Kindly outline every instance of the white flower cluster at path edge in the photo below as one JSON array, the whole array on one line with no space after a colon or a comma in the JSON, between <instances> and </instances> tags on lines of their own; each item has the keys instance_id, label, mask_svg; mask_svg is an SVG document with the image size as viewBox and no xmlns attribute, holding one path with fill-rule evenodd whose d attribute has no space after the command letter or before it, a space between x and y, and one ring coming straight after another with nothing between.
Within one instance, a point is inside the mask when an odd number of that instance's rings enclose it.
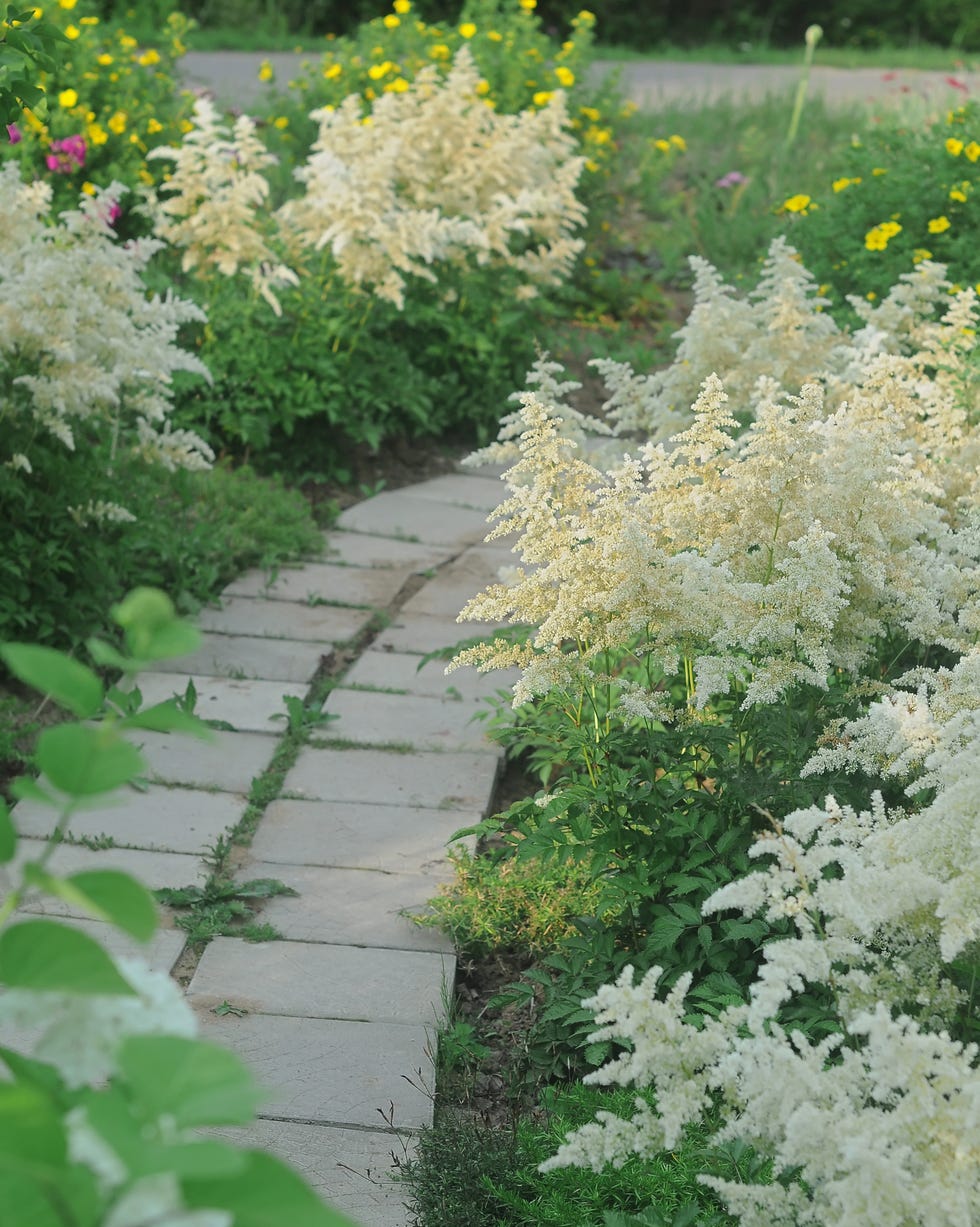
<instances>
[{"instance_id":1,"label":"white flower cluster at path edge","mask_svg":"<svg viewBox=\"0 0 980 1227\"><path fill-rule=\"evenodd\" d=\"M659 965L635 983L631 967L584 1004L596 1013L595 1041L614 1041L623 1050L586 1081L648 1090L629 1121L608 1113L575 1132L544 1168L620 1164L674 1148L686 1124L720 1113L719 1140L740 1139L772 1164L772 1183L703 1177L744 1227L965 1227L980 1221L980 1074L977 1045L964 1040L963 1021L972 1012L969 968L980 959L980 487L976 293L951 288L940 265L920 264L875 310L862 303L863 327L850 334L832 323L791 248L775 243L758 290L739 301L707 264L698 268L698 299L673 368L645 378L610 363L612 432L567 405L574 386L544 357L530 376L534 387L479 459L516 458L491 537L516 532L521 565L470 603L460 616L529 626L526 639L498 639L461 652L455 663L521 667L514 706L558 694L567 705L596 686L620 696L611 716L627 723L712 720L711 700L733 694L741 711L791 699L799 684L825 688L834 674L856 678L865 713L829 727L804 773L859 771L890 786L905 781L907 802L886 804L879 792L861 811L827 800L772 822L750 852L766 864L716 891L702 907L704 916L727 910L792 927L790 936L767 942L747 1001L692 1023L686 973L661 998ZM951 663L913 669L889 685L862 673L888 635ZM838 1030L820 1039L779 1021L812 988L827 996ZM596 464L578 455L595 433L613 434ZM607 669L624 658L639 663L643 686ZM687 708L670 698L686 686Z\"/></svg>"}]
</instances>

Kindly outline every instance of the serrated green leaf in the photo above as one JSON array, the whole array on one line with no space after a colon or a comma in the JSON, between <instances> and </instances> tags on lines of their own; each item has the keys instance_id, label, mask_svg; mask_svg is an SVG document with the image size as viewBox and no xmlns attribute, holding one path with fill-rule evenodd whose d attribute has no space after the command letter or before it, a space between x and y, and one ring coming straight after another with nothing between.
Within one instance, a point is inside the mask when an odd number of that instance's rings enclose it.
<instances>
[{"instance_id":1,"label":"serrated green leaf","mask_svg":"<svg viewBox=\"0 0 980 1227\"><path fill-rule=\"evenodd\" d=\"M22 1083L0 1083L0 1162L4 1166L16 1162L26 1165L33 1170L47 1168L53 1176L65 1163L67 1156L67 1143L59 1111L40 1087Z\"/></svg>"},{"instance_id":2,"label":"serrated green leaf","mask_svg":"<svg viewBox=\"0 0 980 1227\"><path fill-rule=\"evenodd\" d=\"M139 775L145 768L142 758L135 747L121 738L107 735L104 729L74 724L67 724L45 729L38 739L36 754L37 765L54 787L71 796L81 797L111 791Z\"/></svg>"},{"instance_id":3,"label":"serrated green leaf","mask_svg":"<svg viewBox=\"0 0 980 1227\"><path fill-rule=\"evenodd\" d=\"M193 715L184 711L171 699L139 711L124 718L119 724L119 728L134 728L162 732L179 732L198 737L204 740L214 740L214 733L204 721Z\"/></svg>"},{"instance_id":4,"label":"serrated green leaf","mask_svg":"<svg viewBox=\"0 0 980 1227\"><path fill-rule=\"evenodd\" d=\"M130 875L117 869L79 871L64 879L97 909L101 917L140 941L148 941L157 929L158 915L153 896L143 885Z\"/></svg>"},{"instance_id":5,"label":"serrated green leaf","mask_svg":"<svg viewBox=\"0 0 980 1227\"><path fill-rule=\"evenodd\" d=\"M17 800L28 800L59 811L63 809L63 802L58 800L40 786L33 777L21 776L10 782L10 791Z\"/></svg>"},{"instance_id":6,"label":"serrated green leaf","mask_svg":"<svg viewBox=\"0 0 980 1227\"><path fill-rule=\"evenodd\" d=\"M81 931L53 921L39 919L15 923L0 933L0 982L8 986L43 991L70 992L91 995L103 994L133 996L135 991L118 970L112 960L99 943Z\"/></svg>"},{"instance_id":7,"label":"serrated green leaf","mask_svg":"<svg viewBox=\"0 0 980 1227\"><path fill-rule=\"evenodd\" d=\"M147 1112L156 1117L171 1116L177 1129L202 1126L244 1123L251 1119L255 1109L265 1096L256 1086L247 1068L233 1053L215 1044L170 1036L132 1036L123 1043L118 1059L120 1071ZM167 1070L166 1080L160 1077L160 1070Z\"/></svg>"},{"instance_id":8,"label":"serrated green leaf","mask_svg":"<svg viewBox=\"0 0 980 1227\"><path fill-rule=\"evenodd\" d=\"M0 646L0 657L15 676L24 683L49 696L80 719L89 719L100 710L103 700L103 687L97 675L88 667L58 651L37 645L7 643Z\"/></svg>"},{"instance_id":9,"label":"serrated green leaf","mask_svg":"<svg viewBox=\"0 0 980 1227\"><path fill-rule=\"evenodd\" d=\"M351 1221L323 1203L317 1194L294 1172L279 1160L263 1152L251 1150L245 1152L246 1164L244 1170L232 1178L219 1180L184 1180L182 1186L185 1203L192 1208L217 1208L231 1212L236 1227L315 1227L354 1227Z\"/></svg>"},{"instance_id":10,"label":"serrated green leaf","mask_svg":"<svg viewBox=\"0 0 980 1227\"><path fill-rule=\"evenodd\" d=\"M661 916L655 920L650 930L649 943L651 949L655 951L665 950L671 948L688 926L682 921L672 916Z\"/></svg>"}]
</instances>

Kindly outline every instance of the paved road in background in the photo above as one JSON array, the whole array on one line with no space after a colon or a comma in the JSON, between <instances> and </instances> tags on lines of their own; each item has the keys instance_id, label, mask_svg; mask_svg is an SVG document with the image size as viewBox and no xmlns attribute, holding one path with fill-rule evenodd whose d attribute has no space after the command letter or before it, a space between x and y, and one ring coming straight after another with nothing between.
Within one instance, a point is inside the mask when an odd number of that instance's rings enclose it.
<instances>
[{"instance_id":1,"label":"paved road in background","mask_svg":"<svg viewBox=\"0 0 980 1227\"><path fill-rule=\"evenodd\" d=\"M713 64L682 62L636 61L616 65L606 62L595 63L593 71L600 75L619 68L624 93L645 108L693 104L721 98L756 99L793 90L799 78L799 69L786 65ZM941 71L847 69L815 67L810 78L810 96L821 95L831 106L866 101L876 106L918 102L928 107L957 105L967 97L980 95L980 73L962 73L953 77ZM312 54L244 52L190 52L182 60L183 78L188 87L211 89L221 102L246 109L262 97L266 88L258 80L258 67L264 58L270 61L282 86L299 73L302 63L316 58Z\"/></svg>"}]
</instances>

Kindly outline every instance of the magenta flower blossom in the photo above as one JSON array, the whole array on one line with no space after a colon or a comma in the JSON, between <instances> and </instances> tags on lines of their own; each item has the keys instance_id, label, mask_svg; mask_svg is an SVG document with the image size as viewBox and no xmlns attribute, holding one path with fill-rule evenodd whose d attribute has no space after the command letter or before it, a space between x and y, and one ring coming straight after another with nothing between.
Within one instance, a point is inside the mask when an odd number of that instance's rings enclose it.
<instances>
[{"instance_id":1,"label":"magenta flower blossom","mask_svg":"<svg viewBox=\"0 0 980 1227\"><path fill-rule=\"evenodd\" d=\"M16 123L11 123L6 125L8 139L10 144L17 144L23 139L21 130Z\"/></svg>"},{"instance_id":2,"label":"magenta flower blossom","mask_svg":"<svg viewBox=\"0 0 980 1227\"><path fill-rule=\"evenodd\" d=\"M736 170L729 172L715 181L715 186L721 188L728 188L747 183L749 179L740 172Z\"/></svg>"},{"instance_id":3,"label":"magenta flower blossom","mask_svg":"<svg viewBox=\"0 0 980 1227\"><path fill-rule=\"evenodd\" d=\"M49 170L56 173L68 174L84 166L85 162L87 149L84 137L79 134L70 136L60 140L54 140L49 143L51 151L46 158L46 164Z\"/></svg>"}]
</instances>

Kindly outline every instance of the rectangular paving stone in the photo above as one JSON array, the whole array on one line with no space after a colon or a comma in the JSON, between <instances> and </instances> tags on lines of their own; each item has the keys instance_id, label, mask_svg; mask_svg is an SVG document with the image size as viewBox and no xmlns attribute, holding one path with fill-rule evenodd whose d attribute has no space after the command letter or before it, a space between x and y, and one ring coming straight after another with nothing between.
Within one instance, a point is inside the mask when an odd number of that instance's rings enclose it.
<instances>
[{"instance_id":1,"label":"rectangular paving stone","mask_svg":"<svg viewBox=\"0 0 980 1227\"><path fill-rule=\"evenodd\" d=\"M335 604L364 607L385 607L392 601L413 570L407 566L371 569L348 567L320 563L298 568L281 569L272 581L267 571L255 569L240 577L224 590L223 597L244 596L284 601L314 603L319 600Z\"/></svg>"},{"instance_id":2,"label":"rectangular paving stone","mask_svg":"<svg viewBox=\"0 0 980 1227\"><path fill-rule=\"evenodd\" d=\"M452 943L438 929L414 924L402 912L418 913L424 911L429 899L437 893L437 883L432 876L353 869L310 867L251 862L236 875L241 880L266 877L277 878L298 892L297 896L278 896L264 903L260 919L270 924L288 941L333 944L452 954Z\"/></svg>"},{"instance_id":3,"label":"rectangular paving stone","mask_svg":"<svg viewBox=\"0 0 980 1227\"><path fill-rule=\"evenodd\" d=\"M160 927L147 944L139 942L111 924L87 918L63 917L64 922L92 937L115 958L137 958L146 963L151 969L169 974L180 956L187 936L179 929Z\"/></svg>"},{"instance_id":4,"label":"rectangular paving stone","mask_svg":"<svg viewBox=\"0 0 980 1227\"><path fill-rule=\"evenodd\" d=\"M130 738L139 745L148 769L148 778L164 783L211 788L239 794L247 794L254 779L266 769L276 749L277 735L214 731L210 740L204 741L198 738L138 730Z\"/></svg>"},{"instance_id":5,"label":"rectangular paving stone","mask_svg":"<svg viewBox=\"0 0 980 1227\"><path fill-rule=\"evenodd\" d=\"M378 494L345 510L338 519L339 527L348 530L417 541L427 545L462 547L482 540L488 530L485 512L456 507L448 515L445 506L417 497L406 491L392 491Z\"/></svg>"},{"instance_id":6,"label":"rectangular paving stone","mask_svg":"<svg viewBox=\"0 0 980 1227\"><path fill-rule=\"evenodd\" d=\"M408 599L401 608L399 620L418 614L431 615L442 618L455 619L468 603L485 589L486 585L467 576L455 575L446 570Z\"/></svg>"},{"instance_id":7,"label":"rectangular paving stone","mask_svg":"<svg viewBox=\"0 0 980 1227\"><path fill-rule=\"evenodd\" d=\"M205 608L197 618L200 629L230 635L240 635L335 644L353 638L369 621L372 613L368 610L326 605L310 606L288 602L241 597L231 597L224 601L221 608Z\"/></svg>"},{"instance_id":8,"label":"rectangular paving stone","mask_svg":"<svg viewBox=\"0 0 980 1227\"><path fill-rule=\"evenodd\" d=\"M508 692L520 675L518 670L497 670L482 674L472 667L462 667L446 675L447 660L432 660L420 665L419 655L370 649L358 659L339 684L341 688L355 687L401 691L410 694L474 702L497 695L499 691Z\"/></svg>"},{"instance_id":9,"label":"rectangular paving stone","mask_svg":"<svg viewBox=\"0 0 980 1227\"><path fill-rule=\"evenodd\" d=\"M331 561L358 568L406 568L415 573L421 573L440 566L453 556L452 549L425 545L419 542L408 542L390 538L334 529L325 534L326 552Z\"/></svg>"},{"instance_id":10,"label":"rectangular paving stone","mask_svg":"<svg viewBox=\"0 0 980 1227\"><path fill-rule=\"evenodd\" d=\"M259 1119L245 1128L208 1129L207 1135L221 1138L241 1147L259 1148L277 1156L302 1175L326 1203L352 1218L363 1227L408 1227L409 1217L406 1202L409 1196L409 1186L398 1178L401 1165L415 1156L416 1145L412 1136L371 1129L346 1129L336 1126L303 1124L274 1120Z\"/></svg>"},{"instance_id":11,"label":"rectangular paving stone","mask_svg":"<svg viewBox=\"0 0 980 1227\"><path fill-rule=\"evenodd\" d=\"M200 857L182 853L150 851L118 848L94 850L81 845L60 844L52 854L47 866L54 874L65 875L92 869L118 869L130 874L150 890L200 884L207 875L207 869ZM0 900L7 893L13 880L19 881L19 868L26 860L37 860L45 841L25 837L19 842L16 855L10 867L0 866ZM77 905L50 896L31 893L23 907L23 911L56 916L71 916L87 919L89 914Z\"/></svg>"},{"instance_id":12,"label":"rectangular paving stone","mask_svg":"<svg viewBox=\"0 0 980 1227\"><path fill-rule=\"evenodd\" d=\"M451 995L456 962L452 956L426 951L380 949L292 942L246 943L240 939L218 937L208 944L186 993L196 1007L211 1008L227 1001L250 1012L297 1017L439 1025L445 1013L442 1004Z\"/></svg>"},{"instance_id":13,"label":"rectangular paving stone","mask_svg":"<svg viewBox=\"0 0 980 1227\"><path fill-rule=\"evenodd\" d=\"M308 747L302 749L296 763L284 779L283 793L297 798L414 806L485 814L497 776L498 762L492 755L465 752L453 753L417 752L409 754L368 749L348 750Z\"/></svg>"},{"instance_id":14,"label":"rectangular paving stone","mask_svg":"<svg viewBox=\"0 0 980 1227\"><path fill-rule=\"evenodd\" d=\"M494 510L509 494L507 487L499 478L482 475L445 474L414 485L410 488L412 496L487 512Z\"/></svg>"},{"instance_id":15,"label":"rectangular paving stone","mask_svg":"<svg viewBox=\"0 0 980 1227\"><path fill-rule=\"evenodd\" d=\"M372 642L372 649L426 655L432 652L458 648L472 641L485 637L489 638L495 629L507 625L503 623L471 622L459 623L451 616L440 616L418 613L413 614L402 611L397 615L392 625L380 631Z\"/></svg>"},{"instance_id":16,"label":"rectangular paving stone","mask_svg":"<svg viewBox=\"0 0 980 1227\"><path fill-rule=\"evenodd\" d=\"M131 788L116 794L117 802L77 812L71 819L70 832L75 838L109 836L118 844L140 849L197 854L205 852L219 837L238 822L244 809L244 798L226 793L150 786L143 792ZM33 802L21 801L14 808L14 820L18 831L23 835L45 838L51 833L58 817L53 811Z\"/></svg>"},{"instance_id":17,"label":"rectangular paving stone","mask_svg":"<svg viewBox=\"0 0 980 1227\"><path fill-rule=\"evenodd\" d=\"M155 671L201 676L265 679L309 684L330 649L326 645L307 641L273 639L260 637L207 633L202 636L202 645L194 654L155 663Z\"/></svg>"},{"instance_id":18,"label":"rectangular paving stone","mask_svg":"<svg viewBox=\"0 0 980 1227\"><path fill-rule=\"evenodd\" d=\"M416 1084L434 1085L429 1032L422 1025L321 1020L256 1014L239 1018L229 1015L216 1016L207 1010L198 1013L203 1037L221 1043L235 1051L252 1070L260 1085L270 1093L260 1110L264 1115L302 1122L373 1127L383 1125L392 1103L395 1128L416 1129L432 1123L432 1103L428 1094Z\"/></svg>"},{"instance_id":19,"label":"rectangular paving stone","mask_svg":"<svg viewBox=\"0 0 980 1227\"><path fill-rule=\"evenodd\" d=\"M281 733L287 728L285 696L304 699L308 689L305 684L249 679L215 678L200 676L193 678L197 695L195 714L204 720L216 720L232 725L236 730L250 732ZM139 686L145 704L150 705L184 692L187 680L179 675L148 672L140 675Z\"/></svg>"},{"instance_id":20,"label":"rectangular paving stone","mask_svg":"<svg viewBox=\"0 0 980 1227\"><path fill-rule=\"evenodd\" d=\"M451 699L339 689L331 692L324 709L337 718L330 725L330 736L367 745L407 744L418 750L469 750L500 756L503 752L500 746L488 740L483 725L470 722L475 713L470 705Z\"/></svg>"},{"instance_id":21,"label":"rectangular paving stone","mask_svg":"<svg viewBox=\"0 0 980 1227\"><path fill-rule=\"evenodd\" d=\"M254 856L269 863L382 870L396 872L445 874L446 842L455 831L479 823L483 814L422 808L319 801L276 800L266 810L250 847ZM459 842L473 848L475 837Z\"/></svg>"}]
</instances>

